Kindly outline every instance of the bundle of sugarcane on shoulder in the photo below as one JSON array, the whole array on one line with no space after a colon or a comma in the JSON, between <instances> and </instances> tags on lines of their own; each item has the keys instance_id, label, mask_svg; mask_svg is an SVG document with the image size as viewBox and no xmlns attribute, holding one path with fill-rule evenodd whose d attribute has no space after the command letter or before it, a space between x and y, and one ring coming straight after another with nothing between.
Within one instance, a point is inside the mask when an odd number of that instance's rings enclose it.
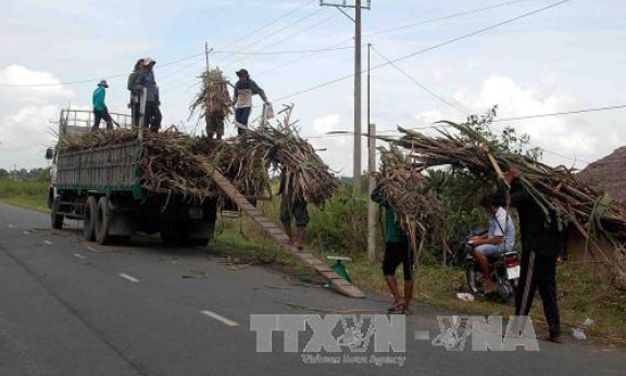
<instances>
[{"instance_id":1,"label":"bundle of sugarcane on shoulder","mask_svg":"<svg viewBox=\"0 0 626 376\"><path fill-rule=\"evenodd\" d=\"M375 175L377 186L372 195L373 199L383 205L390 212L397 216L404 232L408 237L411 247L418 257L425 240L447 249L444 232L445 227L444 220L444 209L427 179L415 165L409 156L404 156L398 148L394 147L387 149L382 146L379 150L381 154L381 166L379 172Z\"/></svg>"},{"instance_id":2,"label":"bundle of sugarcane on shoulder","mask_svg":"<svg viewBox=\"0 0 626 376\"><path fill-rule=\"evenodd\" d=\"M227 85L228 83L219 67L217 67L209 71L205 72L201 75L202 83L201 89L196 98L190 107L190 118L194 116L197 112L200 118L204 118L206 122L206 131L207 137L211 138L215 135L217 139L222 139L225 129L225 119L232 114L231 106L232 102Z\"/></svg>"},{"instance_id":3,"label":"bundle of sugarcane on shoulder","mask_svg":"<svg viewBox=\"0 0 626 376\"><path fill-rule=\"evenodd\" d=\"M439 122L439 136L433 137L416 131L400 128L401 137L380 137L385 140L408 151L412 169L418 171L447 166L457 170L461 170L488 184L499 187L503 205L509 205L519 197L524 197L530 201L544 217L545 225L557 231L576 230L586 241L586 247L596 261L612 265L623 255L626 238L626 208L618 203L611 200L610 196L598 188L584 184L576 178L573 170L564 166L552 167L538 161L534 158L522 154L509 152L477 130L473 125L476 119L463 124L446 121ZM599 244L609 242L616 253L611 255Z\"/></svg>"}]
</instances>

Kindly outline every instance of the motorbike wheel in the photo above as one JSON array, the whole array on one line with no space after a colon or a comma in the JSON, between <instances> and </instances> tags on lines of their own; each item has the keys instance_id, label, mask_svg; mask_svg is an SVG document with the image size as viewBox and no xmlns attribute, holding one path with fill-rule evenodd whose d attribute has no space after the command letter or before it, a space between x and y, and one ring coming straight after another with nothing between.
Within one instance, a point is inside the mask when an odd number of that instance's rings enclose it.
<instances>
[{"instance_id":1,"label":"motorbike wheel","mask_svg":"<svg viewBox=\"0 0 626 376\"><path fill-rule=\"evenodd\" d=\"M471 263L466 266L466 278L469 290L474 294L482 294L484 291L484 277L480 271L476 270L475 264Z\"/></svg>"}]
</instances>

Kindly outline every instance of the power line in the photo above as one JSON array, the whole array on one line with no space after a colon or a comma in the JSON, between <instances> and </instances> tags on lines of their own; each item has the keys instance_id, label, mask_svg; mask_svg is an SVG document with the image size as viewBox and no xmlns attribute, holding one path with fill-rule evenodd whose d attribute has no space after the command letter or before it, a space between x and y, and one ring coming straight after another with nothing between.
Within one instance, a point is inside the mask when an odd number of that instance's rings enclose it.
<instances>
[{"instance_id":1,"label":"power line","mask_svg":"<svg viewBox=\"0 0 626 376\"><path fill-rule=\"evenodd\" d=\"M504 122L524 120L541 118L559 116L588 113L598 112L609 111L613 110L626 109L626 105L611 105L613 106L608 106L592 108L577 110L562 112L530 115L497 119L492 122Z\"/></svg>"},{"instance_id":2,"label":"power line","mask_svg":"<svg viewBox=\"0 0 626 376\"><path fill-rule=\"evenodd\" d=\"M131 73L129 72L103 77L70 81L63 81L56 83L27 84L20 85L6 84L0 84L0 89L1 87L8 88L33 88L50 87L72 85L88 83L92 83L104 79L109 80L126 76ZM205 54L203 53L192 55L172 61L164 63L159 65L159 67L164 67L177 64L182 62L196 58Z\"/></svg>"},{"instance_id":3,"label":"power line","mask_svg":"<svg viewBox=\"0 0 626 376\"><path fill-rule=\"evenodd\" d=\"M262 31L275 24L281 20L293 14L315 2L317 0L311 0L306 2L301 6L291 10L278 17L266 24L257 29L253 30L239 38L222 47L222 49L228 48L249 37L250 36Z\"/></svg>"},{"instance_id":4,"label":"power line","mask_svg":"<svg viewBox=\"0 0 626 376\"><path fill-rule=\"evenodd\" d=\"M400 30L429 24L467 15L486 11L510 5L527 0L515 0L490 6L457 13L433 18L416 23L408 24L403 25L388 29L384 29L364 34L364 37L368 37L381 34L388 33ZM311 54L311 55L299 58L289 62L281 64L255 75L257 76L264 75L275 71L303 60L313 57L316 53ZM328 46L326 48L331 48L352 41L352 38L348 38Z\"/></svg>"},{"instance_id":5,"label":"power line","mask_svg":"<svg viewBox=\"0 0 626 376\"><path fill-rule=\"evenodd\" d=\"M451 44L500 27L548 10L575 0L562 0L552 4L535 10L506 20L502 22L479 29L475 31L437 44L427 48L421 49L409 54L372 67L372 70L378 69L391 64L411 58L416 56ZM308 92L316 90L353 77L355 74L348 74L348 75L341 77L332 80L291 94L278 99L276 100L281 100L294 97Z\"/></svg>"},{"instance_id":6,"label":"power line","mask_svg":"<svg viewBox=\"0 0 626 376\"><path fill-rule=\"evenodd\" d=\"M246 49L256 45L265 40L272 37L277 34L284 31L289 29L301 23L323 11L323 9L321 8L313 11L313 12L306 15L274 31L269 34L242 47L241 49ZM227 64L231 65L238 61L237 60ZM233 54L234 57L238 54Z\"/></svg>"},{"instance_id":7,"label":"power line","mask_svg":"<svg viewBox=\"0 0 626 376\"><path fill-rule=\"evenodd\" d=\"M405 71L382 54L376 47L372 46L372 49L382 58L390 64L390 65L420 88L428 93L432 96L453 109L466 115L470 114L459 106L452 103L443 97L424 85L411 75Z\"/></svg>"},{"instance_id":8,"label":"power line","mask_svg":"<svg viewBox=\"0 0 626 376\"><path fill-rule=\"evenodd\" d=\"M325 23L338 16L338 14L333 14L301 30L296 33L289 35L272 43L263 46L257 49L257 54L264 54L263 52L259 52L264 49L275 46L287 40L295 38L295 37L304 33L320 25ZM233 62L226 66L231 66L236 63L240 63L250 58L250 56L247 56ZM254 55L255 53L253 52L247 55ZM333 49L325 49L328 50L335 50ZM316 53L322 51L318 50Z\"/></svg>"}]
</instances>

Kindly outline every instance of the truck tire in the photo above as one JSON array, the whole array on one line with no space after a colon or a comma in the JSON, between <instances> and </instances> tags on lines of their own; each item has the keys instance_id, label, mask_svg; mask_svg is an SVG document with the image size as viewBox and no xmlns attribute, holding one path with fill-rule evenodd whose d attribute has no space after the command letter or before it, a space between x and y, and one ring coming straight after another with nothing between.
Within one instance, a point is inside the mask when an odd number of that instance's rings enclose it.
<instances>
[{"instance_id":1,"label":"truck tire","mask_svg":"<svg viewBox=\"0 0 626 376\"><path fill-rule=\"evenodd\" d=\"M111 220L111 211L109 205L109 201L107 197L101 197L98 202L97 213L95 224L95 232L96 242L101 245L109 244L111 240L111 236L109 235L109 231Z\"/></svg>"},{"instance_id":2,"label":"truck tire","mask_svg":"<svg viewBox=\"0 0 626 376\"><path fill-rule=\"evenodd\" d=\"M94 241L96 237L96 226L98 211L98 204L94 196L89 196L86 201L84 209L84 216L83 223L84 221L83 232L83 236L84 240L89 241Z\"/></svg>"},{"instance_id":3,"label":"truck tire","mask_svg":"<svg viewBox=\"0 0 626 376\"><path fill-rule=\"evenodd\" d=\"M53 199L51 207L51 227L54 229L62 229L64 220L64 215L62 214L58 214L59 204L60 198L58 197Z\"/></svg>"}]
</instances>

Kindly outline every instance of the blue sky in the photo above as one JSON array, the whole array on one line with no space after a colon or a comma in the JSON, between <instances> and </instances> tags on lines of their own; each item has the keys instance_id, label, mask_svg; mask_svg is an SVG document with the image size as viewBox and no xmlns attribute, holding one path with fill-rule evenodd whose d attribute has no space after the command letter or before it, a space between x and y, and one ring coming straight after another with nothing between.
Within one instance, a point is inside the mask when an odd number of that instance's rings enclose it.
<instances>
[{"instance_id":1,"label":"blue sky","mask_svg":"<svg viewBox=\"0 0 626 376\"><path fill-rule=\"evenodd\" d=\"M48 121L56 119L59 109L68 105L89 109L92 89L100 78L128 72L137 58L150 56L164 63L203 52L205 40L216 50L210 62L218 65L234 80L234 70L245 66L272 100L353 73L353 50L345 49L315 54L233 55L226 51L267 52L319 49L344 41L339 47L350 47L353 23L333 8L320 8L318 1L293 0L263 1L203 0L154 1L90 0L4 0L0 12L0 154L0 168L44 166L43 149L54 142ZM624 103L626 98L624 87L626 54L622 41L626 40L626 7L618 0L575 0L555 8L502 27L399 62L400 67L456 107L478 114L498 103L502 118ZM495 9L389 33L367 36L371 32L507 2L503 0L444 0L436 2L417 0L373 0L373 10L364 12L365 42L372 42L381 53L393 59L557 2L545 0L523 0ZM556 153L544 156L547 163L582 166L626 144L625 110L510 123L532 137L533 143ZM372 120L381 129L393 129L396 124L419 128L441 119L461 120L463 114L431 96L388 65L372 72ZM295 104L303 135L316 137L333 130L352 129L352 80L346 80L284 100ZM195 120L188 121L188 105L196 91L197 76L204 67L203 55L177 64L156 68L166 124L177 124L189 131L197 129ZM351 141L349 137L311 138L315 146L329 149L321 155L341 174L351 174ZM110 80L108 104L111 111L126 111L127 94L124 77ZM94 80L85 84L23 89L7 88L1 84L30 84L63 82L90 79ZM290 10L293 14L237 43L231 43ZM278 66L308 55L295 65ZM378 65L384 60L373 54L372 64Z\"/></svg>"}]
</instances>

